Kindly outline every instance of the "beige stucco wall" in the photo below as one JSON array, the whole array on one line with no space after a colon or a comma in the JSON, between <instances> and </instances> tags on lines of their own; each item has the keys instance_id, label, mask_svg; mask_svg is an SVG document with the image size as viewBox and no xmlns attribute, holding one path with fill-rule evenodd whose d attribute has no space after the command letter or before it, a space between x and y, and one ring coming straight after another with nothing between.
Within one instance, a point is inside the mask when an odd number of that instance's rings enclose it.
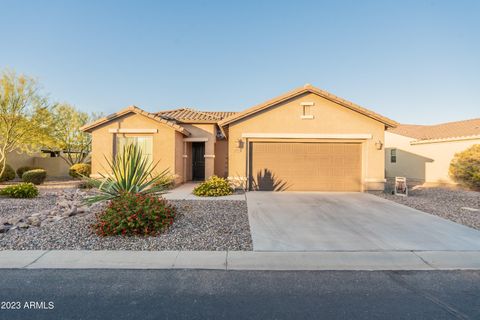
<instances>
[{"instance_id":1,"label":"beige stucco wall","mask_svg":"<svg viewBox=\"0 0 480 320\"><path fill-rule=\"evenodd\" d=\"M33 166L42 168L46 170L48 178L64 178L69 177L69 166L66 161L59 157L33 157Z\"/></svg>"},{"instance_id":2,"label":"beige stucco wall","mask_svg":"<svg viewBox=\"0 0 480 320\"><path fill-rule=\"evenodd\" d=\"M7 159L6 163L10 165L14 170L18 169L19 167L28 166L33 166L33 156L26 153L25 153L14 151L11 152L7 154Z\"/></svg>"},{"instance_id":3,"label":"beige stucco wall","mask_svg":"<svg viewBox=\"0 0 480 320\"><path fill-rule=\"evenodd\" d=\"M384 175L384 151L376 149L375 142L379 141L384 143L384 124L314 94L308 93L277 105L231 124L228 129L229 135L229 156L228 160L229 176L232 180L245 179L247 175L247 166L246 161L248 145L248 140L242 137L242 133L252 133L319 134L371 134L373 138L362 140L352 140L362 144L362 177L364 189L383 189ZM300 102L314 102L310 113L315 119L302 119L303 109ZM242 139L244 143L243 148L238 148L238 139ZM327 142L328 140L314 140Z\"/></svg>"},{"instance_id":4,"label":"beige stucco wall","mask_svg":"<svg viewBox=\"0 0 480 320\"><path fill-rule=\"evenodd\" d=\"M167 169L173 174L177 176L177 182L183 180L183 166L176 161L176 156L183 153L182 144L178 141L184 137L172 128L139 114L131 113L95 128L92 132L92 175L98 174L108 168L105 158L111 160L115 151L115 142L117 136L153 136L153 159L154 163L158 162L157 170L160 171ZM158 133L150 133L142 134L138 133L122 134L110 133L108 129L157 129Z\"/></svg>"},{"instance_id":5,"label":"beige stucco wall","mask_svg":"<svg viewBox=\"0 0 480 320\"><path fill-rule=\"evenodd\" d=\"M31 154L14 151L7 154L7 163L12 166L13 169L16 170L20 167L26 166L44 168L47 172L48 178L65 178L69 177L69 166L62 158L58 157L50 157L46 155L44 156L40 153Z\"/></svg>"},{"instance_id":6,"label":"beige stucco wall","mask_svg":"<svg viewBox=\"0 0 480 320\"><path fill-rule=\"evenodd\" d=\"M385 133L385 153L386 151L385 163L386 177L402 176L414 180L431 183L454 183L448 175L448 171L450 163L456 153L463 151L475 144L480 144L480 139L443 142L411 145L410 142L415 140L415 139L388 132ZM397 150L397 163L391 163L390 158L390 151L393 147Z\"/></svg>"},{"instance_id":7,"label":"beige stucco wall","mask_svg":"<svg viewBox=\"0 0 480 320\"><path fill-rule=\"evenodd\" d=\"M228 141L226 140L217 140L215 144L215 165L214 172L217 176L226 178L228 175Z\"/></svg>"}]
</instances>

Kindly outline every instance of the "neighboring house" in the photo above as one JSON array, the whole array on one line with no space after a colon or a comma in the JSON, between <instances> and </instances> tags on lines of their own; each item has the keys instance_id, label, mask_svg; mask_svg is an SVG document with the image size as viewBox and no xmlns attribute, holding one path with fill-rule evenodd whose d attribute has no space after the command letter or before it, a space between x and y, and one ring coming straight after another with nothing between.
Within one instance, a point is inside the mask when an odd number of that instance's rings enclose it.
<instances>
[{"instance_id":1,"label":"neighboring house","mask_svg":"<svg viewBox=\"0 0 480 320\"><path fill-rule=\"evenodd\" d=\"M202 180L214 174L228 178L238 186L252 190L294 190L349 191L378 190L383 189L385 180L384 173L385 154L382 148L386 128L397 126L396 122L310 85L305 86L238 113L232 112L205 112L185 108L151 113L132 106L83 127L82 130L92 133L92 171L94 177L107 168L106 159L111 159L121 146L133 142L141 146L145 154L162 169L167 168L176 176L176 184L192 180Z\"/></svg>"},{"instance_id":2,"label":"neighboring house","mask_svg":"<svg viewBox=\"0 0 480 320\"><path fill-rule=\"evenodd\" d=\"M449 184L453 182L449 176L449 166L451 161L456 153L463 151L475 144L480 144L480 118L462 121L452 122L435 125L399 125L395 128L389 128L385 135L385 143L386 161L385 165L387 178L392 178L396 176L401 176L406 177L413 183L425 183L441 184L445 183Z\"/></svg>"},{"instance_id":3,"label":"neighboring house","mask_svg":"<svg viewBox=\"0 0 480 320\"><path fill-rule=\"evenodd\" d=\"M21 167L25 166L42 168L46 170L48 178L64 178L69 177L69 167L67 163L61 158L57 156L54 152L39 152L32 154L25 153L16 151L13 151L7 154L7 163L15 170Z\"/></svg>"}]
</instances>

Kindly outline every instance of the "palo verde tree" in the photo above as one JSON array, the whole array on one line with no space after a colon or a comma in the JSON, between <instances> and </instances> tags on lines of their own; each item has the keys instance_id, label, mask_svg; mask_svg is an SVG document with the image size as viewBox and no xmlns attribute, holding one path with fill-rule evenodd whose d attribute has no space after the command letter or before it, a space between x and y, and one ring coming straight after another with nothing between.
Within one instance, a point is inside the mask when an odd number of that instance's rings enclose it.
<instances>
[{"instance_id":1,"label":"palo verde tree","mask_svg":"<svg viewBox=\"0 0 480 320\"><path fill-rule=\"evenodd\" d=\"M79 163L85 162L89 156L91 149L91 135L80 130L80 127L92 121L96 117L83 112L68 104L63 103L54 105L51 110L50 129L50 134L54 143L50 148L60 150L59 156L68 163L69 166Z\"/></svg>"},{"instance_id":2,"label":"palo verde tree","mask_svg":"<svg viewBox=\"0 0 480 320\"><path fill-rule=\"evenodd\" d=\"M44 120L49 114L47 100L38 93L38 86L35 80L23 75L18 75L12 71L5 71L0 73L0 176L5 169L7 154L15 150L27 152L32 152L37 150L43 145L49 143L50 138L48 132L48 126Z\"/></svg>"}]
</instances>

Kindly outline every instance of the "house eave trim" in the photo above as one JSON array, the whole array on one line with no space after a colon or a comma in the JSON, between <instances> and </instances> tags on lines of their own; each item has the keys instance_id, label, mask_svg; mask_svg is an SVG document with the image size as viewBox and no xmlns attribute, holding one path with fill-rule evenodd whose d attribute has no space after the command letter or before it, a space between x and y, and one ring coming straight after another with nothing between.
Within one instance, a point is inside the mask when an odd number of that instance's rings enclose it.
<instances>
[{"instance_id":1,"label":"house eave trim","mask_svg":"<svg viewBox=\"0 0 480 320\"><path fill-rule=\"evenodd\" d=\"M208 138L200 137L193 137L189 138L184 138L183 141L186 142L207 142L208 140Z\"/></svg>"},{"instance_id":2,"label":"house eave trim","mask_svg":"<svg viewBox=\"0 0 480 320\"><path fill-rule=\"evenodd\" d=\"M126 128L124 129L109 129L109 133L140 133L144 134L147 133L157 133L158 131L158 129L148 129L136 128L128 129L130 128Z\"/></svg>"},{"instance_id":3,"label":"house eave trim","mask_svg":"<svg viewBox=\"0 0 480 320\"><path fill-rule=\"evenodd\" d=\"M243 133L241 138L263 138L268 139L272 138L287 139L372 139L372 134L317 134L295 133Z\"/></svg>"}]
</instances>

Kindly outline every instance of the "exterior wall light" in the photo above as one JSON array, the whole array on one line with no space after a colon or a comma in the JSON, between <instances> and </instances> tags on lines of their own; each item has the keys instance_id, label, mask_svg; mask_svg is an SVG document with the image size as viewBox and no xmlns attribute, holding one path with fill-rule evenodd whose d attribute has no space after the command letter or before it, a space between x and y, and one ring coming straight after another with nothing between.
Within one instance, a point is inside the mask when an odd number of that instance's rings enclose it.
<instances>
[{"instance_id":1,"label":"exterior wall light","mask_svg":"<svg viewBox=\"0 0 480 320\"><path fill-rule=\"evenodd\" d=\"M376 149L378 150L382 150L383 144L379 139L375 144Z\"/></svg>"},{"instance_id":2,"label":"exterior wall light","mask_svg":"<svg viewBox=\"0 0 480 320\"><path fill-rule=\"evenodd\" d=\"M244 143L242 139L238 139L237 142L237 148L242 149L244 145Z\"/></svg>"}]
</instances>

